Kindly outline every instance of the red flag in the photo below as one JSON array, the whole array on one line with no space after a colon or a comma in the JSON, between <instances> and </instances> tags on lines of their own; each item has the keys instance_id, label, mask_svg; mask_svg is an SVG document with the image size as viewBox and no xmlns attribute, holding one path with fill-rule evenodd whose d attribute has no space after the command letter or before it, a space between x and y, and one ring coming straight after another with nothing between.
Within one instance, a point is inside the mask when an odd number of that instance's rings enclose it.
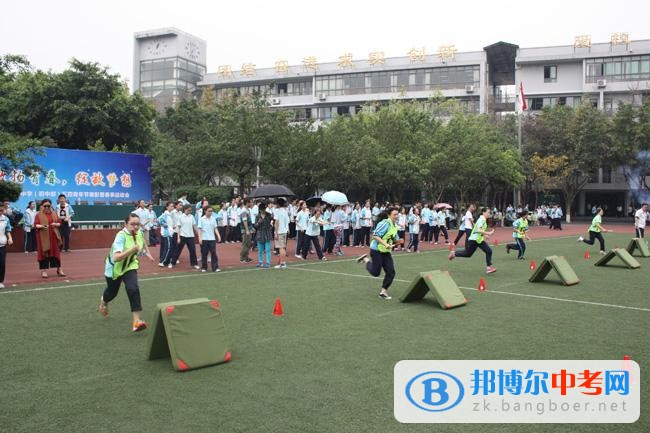
<instances>
[{"instance_id":1,"label":"red flag","mask_svg":"<svg viewBox=\"0 0 650 433\"><path fill-rule=\"evenodd\" d=\"M523 82L521 82L520 85L520 89L521 107L522 111L524 111L527 109L527 105L524 92L523 86Z\"/></svg>"}]
</instances>

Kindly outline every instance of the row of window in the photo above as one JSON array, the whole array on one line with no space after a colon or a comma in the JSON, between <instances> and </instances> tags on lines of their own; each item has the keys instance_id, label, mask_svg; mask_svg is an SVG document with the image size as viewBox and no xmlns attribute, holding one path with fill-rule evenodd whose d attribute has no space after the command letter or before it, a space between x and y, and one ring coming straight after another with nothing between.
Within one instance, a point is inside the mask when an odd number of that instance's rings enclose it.
<instances>
[{"instance_id":1,"label":"row of window","mask_svg":"<svg viewBox=\"0 0 650 433\"><path fill-rule=\"evenodd\" d=\"M332 95L346 95L414 91L425 91L438 89L463 88L467 85L480 86L480 67L476 65L466 66L422 69L373 72L350 74L342 74L316 77L316 92Z\"/></svg>"},{"instance_id":2,"label":"row of window","mask_svg":"<svg viewBox=\"0 0 650 433\"><path fill-rule=\"evenodd\" d=\"M172 89L188 91L193 92L196 88L196 84L194 83L178 79L171 79L169 80L147 81L140 83L140 89L143 95L149 91L154 92L167 89Z\"/></svg>"},{"instance_id":3,"label":"row of window","mask_svg":"<svg viewBox=\"0 0 650 433\"><path fill-rule=\"evenodd\" d=\"M205 68L195 63L177 58L172 58L153 60L141 61L140 68L140 81L142 82L178 79L193 83L200 81L205 73Z\"/></svg>"},{"instance_id":4,"label":"row of window","mask_svg":"<svg viewBox=\"0 0 650 433\"><path fill-rule=\"evenodd\" d=\"M586 78L587 82L594 82L599 79L605 78L612 81L645 80L650 79L650 55L642 55L638 56L614 57L586 59Z\"/></svg>"},{"instance_id":5,"label":"row of window","mask_svg":"<svg viewBox=\"0 0 650 433\"><path fill-rule=\"evenodd\" d=\"M289 96L312 95L312 81L302 81L298 82L285 82L261 85L253 85L232 87L216 88L216 97L219 99L227 95L241 95L254 94L254 93L266 96Z\"/></svg>"},{"instance_id":6,"label":"row of window","mask_svg":"<svg viewBox=\"0 0 650 433\"><path fill-rule=\"evenodd\" d=\"M346 116L353 115L360 112L364 107L361 105L355 105L349 106L346 105L342 106L320 107L311 107L282 109L290 113L290 120L295 122L304 121L311 119L327 120L332 118L337 115L340 116ZM468 99L462 99L458 100L462 109L466 112L477 113L479 112L480 103L478 98L470 98ZM420 104L424 109L433 110L433 105L427 101L421 101ZM377 104L383 107L389 103L387 102Z\"/></svg>"}]
</instances>

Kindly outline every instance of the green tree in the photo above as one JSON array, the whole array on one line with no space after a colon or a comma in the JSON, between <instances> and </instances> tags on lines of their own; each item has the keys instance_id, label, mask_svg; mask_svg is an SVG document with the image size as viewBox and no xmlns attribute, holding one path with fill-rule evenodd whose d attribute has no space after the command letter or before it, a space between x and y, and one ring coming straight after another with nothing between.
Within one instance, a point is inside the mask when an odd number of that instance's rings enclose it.
<instances>
[{"instance_id":1,"label":"green tree","mask_svg":"<svg viewBox=\"0 0 650 433\"><path fill-rule=\"evenodd\" d=\"M71 60L69 68L60 73L33 71L25 63L21 63L24 59L15 56L5 57L0 63L0 93L0 127L9 133L39 139L50 138L58 147L73 149L88 149L100 139L108 150L118 149L133 152L148 152L151 143L152 123L156 113L153 107L138 94L129 96L128 89L119 76L110 72L96 63L84 63L75 59Z\"/></svg>"},{"instance_id":2,"label":"green tree","mask_svg":"<svg viewBox=\"0 0 650 433\"><path fill-rule=\"evenodd\" d=\"M566 166L556 174L557 185L564 195L566 220L570 223L572 204L577 195L589 181L594 172L612 157L610 130L610 120L587 101L575 110L565 106L558 106L544 109L539 116L527 119L526 132L526 145L538 150L541 156L566 157Z\"/></svg>"}]
</instances>

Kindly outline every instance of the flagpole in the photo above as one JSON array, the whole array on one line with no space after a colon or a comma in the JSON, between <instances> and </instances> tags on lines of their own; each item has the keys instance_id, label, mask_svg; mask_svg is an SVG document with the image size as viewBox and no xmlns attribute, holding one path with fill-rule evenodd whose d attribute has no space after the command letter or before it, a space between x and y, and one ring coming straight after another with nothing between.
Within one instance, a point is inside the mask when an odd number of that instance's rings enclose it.
<instances>
[{"instance_id":1,"label":"flagpole","mask_svg":"<svg viewBox=\"0 0 650 433\"><path fill-rule=\"evenodd\" d=\"M517 110L518 137L518 148L520 156L522 156L522 112L526 109L525 96L523 90L523 82L521 82L519 88L519 96L517 100L518 105ZM516 208L520 200L520 190L518 187L514 192L514 197L513 201L517 203L512 205ZM521 101L521 103L518 102Z\"/></svg>"}]
</instances>

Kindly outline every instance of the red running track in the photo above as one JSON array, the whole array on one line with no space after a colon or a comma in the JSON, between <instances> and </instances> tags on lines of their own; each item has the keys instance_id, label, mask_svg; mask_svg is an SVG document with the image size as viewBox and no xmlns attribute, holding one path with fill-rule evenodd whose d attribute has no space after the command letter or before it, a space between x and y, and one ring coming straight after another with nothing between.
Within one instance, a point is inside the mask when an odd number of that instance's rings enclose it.
<instances>
[{"instance_id":1,"label":"red running track","mask_svg":"<svg viewBox=\"0 0 650 433\"><path fill-rule=\"evenodd\" d=\"M50 270L48 280L41 278L35 254L13 253L8 253L6 266L7 272L4 283L7 288L24 285L50 283L69 281L79 281L96 280L103 277L104 262L110 244L104 249L73 250L69 253L62 253L62 268L67 277L57 277L55 270ZM219 265L222 270L237 268L254 267L257 262L257 251L252 251L249 256L254 260L246 265L239 262L240 243L232 244L218 244L217 250ZM562 230L551 230L547 227L531 227L529 234L532 239L585 235L587 230L587 223L564 225ZM188 251L184 251L180 258L181 263L171 269L158 267L157 259L153 264L146 258L141 259L140 275L158 275L177 272L199 272L190 267ZM497 240L500 246L511 240L512 228L499 228L489 241L493 247ZM354 257L363 253L365 249L353 247L343 247L344 257L327 255L328 260ZM288 240L287 262L297 262L301 260L295 258L295 240ZM426 251L436 249L449 249L441 235L443 243L436 245L425 243L420 243L420 251ZM617 233L629 233L633 236L633 229L631 225L618 225ZM449 235L452 242L457 234L457 230L450 230ZM159 253L158 247L153 247L152 254L156 259ZM272 264L277 264L278 256L272 256ZM309 256L308 261L316 260L316 256ZM200 261L200 253L197 245L197 255ZM74 248L74 237L71 242L71 247ZM458 246L462 248L463 239ZM397 252L394 254L405 254L405 252Z\"/></svg>"}]
</instances>

